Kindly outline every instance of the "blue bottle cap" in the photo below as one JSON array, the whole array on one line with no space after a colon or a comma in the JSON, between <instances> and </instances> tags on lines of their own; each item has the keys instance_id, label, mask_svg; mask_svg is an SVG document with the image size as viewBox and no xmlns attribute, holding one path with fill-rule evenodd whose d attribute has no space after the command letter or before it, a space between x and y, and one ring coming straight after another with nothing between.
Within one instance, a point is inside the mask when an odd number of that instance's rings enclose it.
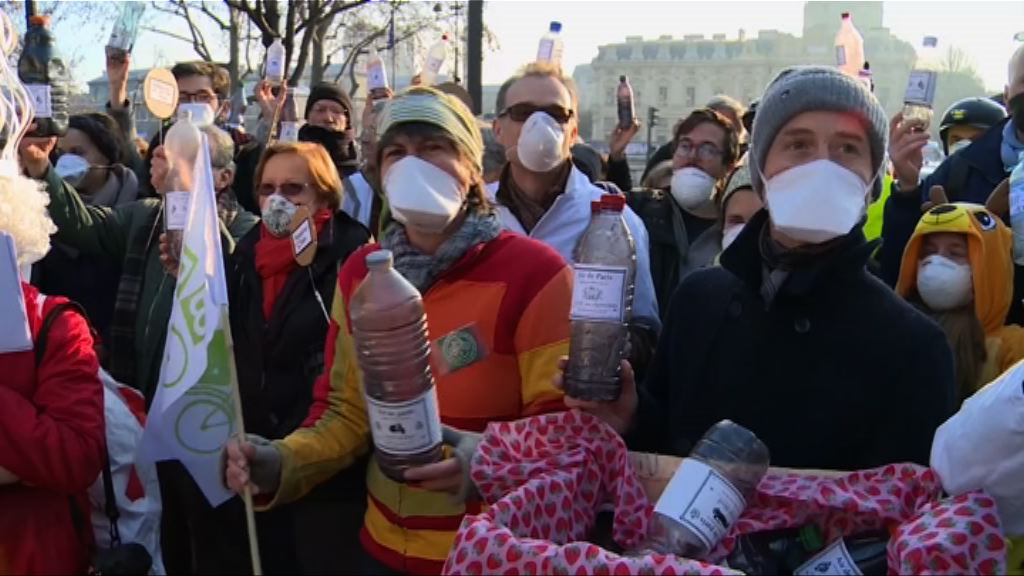
<instances>
[{"instance_id":1,"label":"blue bottle cap","mask_svg":"<svg viewBox=\"0 0 1024 576\"><path fill-rule=\"evenodd\" d=\"M558 33L560 32L562 28L562 24L560 22L556 21L552 21L550 24L549 30L552 32Z\"/></svg>"}]
</instances>

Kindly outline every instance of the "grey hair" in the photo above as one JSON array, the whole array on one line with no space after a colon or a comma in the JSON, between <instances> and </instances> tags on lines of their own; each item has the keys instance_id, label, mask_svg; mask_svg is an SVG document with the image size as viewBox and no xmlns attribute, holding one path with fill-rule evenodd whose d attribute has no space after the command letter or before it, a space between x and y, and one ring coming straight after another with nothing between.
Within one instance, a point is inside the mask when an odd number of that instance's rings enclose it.
<instances>
[{"instance_id":1,"label":"grey hair","mask_svg":"<svg viewBox=\"0 0 1024 576\"><path fill-rule=\"evenodd\" d=\"M229 133L214 125L207 125L199 129L207 135L210 148L210 152L211 166L216 169L228 168L234 170L234 165L233 161L234 155L234 141Z\"/></svg>"}]
</instances>

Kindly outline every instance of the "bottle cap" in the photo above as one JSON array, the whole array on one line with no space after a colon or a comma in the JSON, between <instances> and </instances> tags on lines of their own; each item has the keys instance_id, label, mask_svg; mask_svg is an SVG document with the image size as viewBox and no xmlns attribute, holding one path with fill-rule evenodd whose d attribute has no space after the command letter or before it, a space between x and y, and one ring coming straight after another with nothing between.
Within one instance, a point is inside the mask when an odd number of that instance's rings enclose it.
<instances>
[{"instance_id":1,"label":"bottle cap","mask_svg":"<svg viewBox=\"0 0 1024 576\"><path fill-rule=\"evenodd\" d=\"M850 17L850 13L848 12L843 12L841 16L842 16L843 19L849 19Z\"/></svg>"},{"instance_id":2,"label":"bottle cap","mask_svg":"<svg viewBox=\"0 0 1024 576\"><path fill-rule=\"evenodd\" d=\"M29 18L30 25L37 26L49 27L50 23L50 16L46 15L34 15Z\"/></svg>"},{"instance_id":3,"label":"bottle cap","mask_svg":"<svg viewBox=\"0 0 1024 576\"><path fill-rule=\"evenodd\" d=\"M600 200L601 209L605 210L621 212L625 208L626 200L624 196L616 194L603 194Z\"/></svg>"},{"instance_id":4,"label":"bottle cap","mask_svg":"<svg viewBox=\"0 0 1024 576\"><path fill-rule=\"evenodd\" d=\"M602 206L602 202L600 201L592 201L591 204L591 214L595 214L601 211ZM1024 152L1021 153L1024 154Z\"/></svg>"},{"instance_id":5,"label":"bottle cap","mask_svg":"<svg viewBox=\"0 0 1024 576\"><path fill-rule=\"evenodd\" d=\"M371 253L366 256L365 262L368 268L373 269L382 270L391 269L393 262L393 256L390 250L382 249Z\"/></svg>"},{"instance_id":6,"label":"bottle cap","mask_svg":"<svg viewBox=\"0 0 1024 576\"><path fill-rule=\"evenodd\" d=\"M562 24L560 22L556 21L552 21L550 24L549 30L556 33L560 32L562 28Z\"/></svg>"},{"instance_id":7,"label":"bottle cap","mask_svg":"<svg viewBox=\"0 0 1024 576\"><path fill-rule=\"evenodd\" d=\"M624 83L625 82L627 81L627 77L625 75L621 75L620 78L620 82Z\"/></svg>"}]
</instances>

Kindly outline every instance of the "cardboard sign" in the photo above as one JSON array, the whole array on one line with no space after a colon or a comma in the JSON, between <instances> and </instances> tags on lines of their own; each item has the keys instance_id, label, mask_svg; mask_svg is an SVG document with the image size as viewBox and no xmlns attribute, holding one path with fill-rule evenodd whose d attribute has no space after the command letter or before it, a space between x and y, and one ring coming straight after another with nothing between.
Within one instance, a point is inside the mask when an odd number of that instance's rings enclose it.
<instances>
[{"instance_id":1,"label":"cardboard sign","mask_svg":"<svg viewBox=\"0 0 1024 576\"><path fill-rule=\"evenodd\" d=\"M15 247L13 238L5 233L0 231L0 354L4 353L31 350L33 345L26 312L26 307L21 286L21 279L17 264Z\"/></svg>"},{"instance_id":2,"label":"cardboard sign","mask_svg":"<svg viewBox=\"0 0 1024 576\"><path fill-rule=\"evenodd\" d=\"M299 266L306 267L312 264L316 253L317 245L317 236L311 213L304 205L297 209L290 225L293 255Z\"/></svg>"},{"instance_id":3,"label":"cardboard sign","mask_svg":"<svg viewBox=\"0 0 1024 576\"><path fill-rule=\"evenodd\" d=\"M153 68L146 76L143 82L143 89L144 101L147 108L155 117L162 119L170 118L174 113L178 103L178 87L174 77L169 70L161 68Z\"/></svg>"}]
</instances>

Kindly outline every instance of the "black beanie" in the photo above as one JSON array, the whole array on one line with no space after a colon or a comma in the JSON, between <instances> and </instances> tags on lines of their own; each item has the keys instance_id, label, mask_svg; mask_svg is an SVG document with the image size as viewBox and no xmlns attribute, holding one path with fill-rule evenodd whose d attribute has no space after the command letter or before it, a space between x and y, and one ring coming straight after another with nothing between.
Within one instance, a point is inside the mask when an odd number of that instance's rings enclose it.
<instances>
[{"instance_id":1,"label":"black beanie","mask_svg":"<svg viewBox=\"0 0 1024 576\"><path fill-rule=\"evenodd\" d=\"M120 129L115 120L107 114L99 113L90 113L79 115L71 116L69 120L69 127L83 132L96 147L100 153L108 159L111 164L124 164L124 144L120 135Z\"/></svg>"},{"instance_id":2,"label":"black beanie","mask_svg":"<svg viewBox=\"0 0 1024 576\"><path fill-rule=\"evenodd\" d=\"M314 103L321 100L331 100L340 104L345 110L350 122L352 117L352 103L350 97L341 87L336 84L328 83L321 83L312 88L306 103L305 112L305 117L307 120Z\"/></svg>"}]
</instances>

